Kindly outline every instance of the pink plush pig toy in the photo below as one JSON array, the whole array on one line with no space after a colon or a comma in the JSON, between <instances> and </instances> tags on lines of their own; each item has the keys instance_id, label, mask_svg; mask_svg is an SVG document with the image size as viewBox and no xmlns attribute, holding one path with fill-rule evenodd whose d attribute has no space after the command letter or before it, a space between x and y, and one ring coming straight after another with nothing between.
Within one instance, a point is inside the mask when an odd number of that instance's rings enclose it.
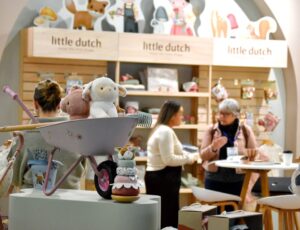
<instances>
[{"instance_id":1,"label":"pink plush pig toy","mask_svg":"<svg viewBox=\"0 0 300 230\"><path fill-rule=\"evenodd\" d=\"M61 102L61 107L62 111L67 113L68 114L69 114L71 120L87 118L89 115L89 101L86 101L88 100L82 98L82 93L83 89L78 86L73 86L75 87L72 87L69 93Z\"/></svg>"}]
</instances>

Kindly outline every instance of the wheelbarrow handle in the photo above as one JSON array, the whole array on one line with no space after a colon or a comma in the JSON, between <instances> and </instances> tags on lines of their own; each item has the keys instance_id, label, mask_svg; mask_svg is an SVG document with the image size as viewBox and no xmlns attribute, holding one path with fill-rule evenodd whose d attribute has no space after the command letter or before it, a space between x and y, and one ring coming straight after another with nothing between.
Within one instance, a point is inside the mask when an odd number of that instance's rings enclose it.
<instances>
[{"instance_id":1,"label":"wheelbarrow handle","mask_svg":"<svg viewBox=\"0 0 300 230\"><path fill-rule=\"evenodd\" d=\"M13 165L14 162L17 156L18 156L22 149L24 145L24 138L21 132L13 132L13 136L19 138L19 143L17 148L11 159L10 159L4 172L0 178L0 185L1 187L3 180L4 182L4 179Z\"/></svg>"},{"instance_id":2,"label":"wheelbarrow handle","mask_svg":"<svg viewBox=\"0 0 300 230\"><path fill-rule=\"evenodd\" d=\"M4 92L10 96L15 100L17 97L18 96L9 86L5 85L3 88L3 92Z\"/></svg>"},{"instance_id":3,"label":"wheelbarrow handle","mask_svg":"<svg viewBox=\"0 0 300 230\"><path fill-rule=\"evenodd\" d=\"M14 100L18 102L18 103L30 118L31 119L33 123L38 123L37 117L36 119L33 115L25 105L20 99L18 96L18 94L12 90L9 86L6 85L3 87L3 91L13 98Z\"/></svg>"},{"instance_id":4,"label":"wheelbarrow handle","mask_svg":"<svg viewBox=\"0 0 300 230\"><path fill-rule=\"evenodd\" d=\"M19 141L19 144L16 150L16 154L14 156L16 157L21 151L24 145L24 137L22 133L17 131L14 131L13 134L14 137L18 137Z\"/></svg>"},{"instance_id":5,"label":"wheelbarrow handle","mask_svg":"<svg viewBox=\"0 0 300 230\"><path fill-rule=\"evenodd\" d=\"M31 130L41 127L49 125L52 125L60 122L46 122L48 123L43 123L27 124L22 125L8 126L0 127L0 132L5 132L18 131L27 130Z\"/></svg>"}]
</instances>

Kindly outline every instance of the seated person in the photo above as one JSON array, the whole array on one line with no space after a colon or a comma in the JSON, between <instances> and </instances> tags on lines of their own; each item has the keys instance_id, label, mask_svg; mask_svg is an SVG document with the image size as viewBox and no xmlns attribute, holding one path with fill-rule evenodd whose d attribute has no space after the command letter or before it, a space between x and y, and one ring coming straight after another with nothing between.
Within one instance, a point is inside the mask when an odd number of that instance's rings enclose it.
<instances>
[{"instance_id":1,"label":"seated person","mask_svg":"<svg viewBox=\"0 0 300 230\"><path fill-rule=\"evenodd\" d=\"M234 147L238 147L238 154L252 156L257 146L256 139L252 130L247 124L241 123L239 119L240 109L238 102L233 99L224 99L219 105L219 112L218 123L211 126L206 131L202 140L201 150L200 155L203 161L203 166L205 170L205 188L234 195L240 195L243 184L244 176L240 170L218 167L212 162L216 160L222 160L227 158L227 148ZM246 197L246 202L251 202L253 199L251 195L251 191L258 177L258 174L253 174L251 178ZM257 153L256 159L266 160L268 158L261 152Z\"/></svg>"},{"instance_id":2,"label":"seated person","mask_svg":"<svg viewBox=\"0 0 300 230\"><path fill-rule=\"evenodd\" d=\"M28 160L48 160L48 154L53 150L53 146L47 144L40 134L38 130L31 130L24 132L24 147L18 158L15 160L14 166L13 185L22 188L33 187L33 183L31 170L27 164ZM38 83L34 92L34 105L39 123L40 122L54 122L66 120L66 117L58 117L61 98L62 98L62 89L57 82L50 80L45 80ZM80 156L80 154L71 153L62 150L56 152L53 159L63 163L63 166L59 166L58 168L56 181L63 176L68 169ZM85 170L86 162L84 161L78 165L66 179L60 187L60 188L71 189L80 189L80 180ZM13 154L14 150L11 151Z\"/></svg>"}]
</instances>

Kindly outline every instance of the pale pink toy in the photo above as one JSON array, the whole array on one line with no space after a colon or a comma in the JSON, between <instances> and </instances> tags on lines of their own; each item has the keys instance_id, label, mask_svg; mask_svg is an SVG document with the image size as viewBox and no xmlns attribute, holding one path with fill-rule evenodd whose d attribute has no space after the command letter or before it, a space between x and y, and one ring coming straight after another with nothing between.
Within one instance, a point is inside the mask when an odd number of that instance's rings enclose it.
<instances>
[{"instance_id":1,"label":"pale pink toy","mask_svg":"<svg viewBox=\"0 0 300 230\"><path fill-rule=\"evenodd\" d=\"M89 100L82 98L82 94L83 90L81 88L77 87L72 87L68 95L61 101L61 107L62 111L67 113L68 114L69 114L71 120L78 119L87 118L89 115Z\"/></svg>"},{"instance_id":2,"label":"pale pink toy","mask_svg":"<svg viewBox=\"0 0 300 230\"><path fill-rule=\"evenodd\" d=\"M170 0L173 10L172 18L173 20L173 24L171 30L171 34L174 35L186 35L193 36L193 32L191 28L187 25L185 13L184 14L184 9L187 5L188 3L184 0Z\"/></svg>"}]
</instances>

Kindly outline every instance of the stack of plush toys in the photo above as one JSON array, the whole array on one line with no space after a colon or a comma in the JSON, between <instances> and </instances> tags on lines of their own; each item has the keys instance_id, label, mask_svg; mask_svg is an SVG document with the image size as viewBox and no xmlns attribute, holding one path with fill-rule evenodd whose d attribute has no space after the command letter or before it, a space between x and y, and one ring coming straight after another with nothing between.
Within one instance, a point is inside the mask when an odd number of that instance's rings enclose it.
<instances>
[{"instance_id":1,"label":"stack of plush toys","mask_svg":"<svg viewBox=\"0 0 300 230\"><path fill-rule=\"evenodd\" d=\"M107 77L100 77L85 85L84 89L77 87L73 87L68 95L62 100L61 105L62 111L63 111L69 114L71 120L85 118L117 117L118 115L118 111L114 103L119 96L126 96L126 89Z\"/></svg>"},{"instance_id":2,"label":"stack of plush toys","mask_svg":"<svg viewBox=\"0 0 300 230\"><path fill-rule=\"evenodd\" d=\"M112 189L112 199L121 202L131 202L139 198L139 189L141 185L139 181L138 181L136 165L134 148L130 147L117 148L118 154L118 162L117 175L114 180L114 183Z\"/></svg>"},{"instance_id":3,"label":"stack of plush toys","mask_svg":"<svg viewBox=\"0 0 300 230\"><path fill-rule=\"evenodd\" d=\"M62 100L61 105L62 111L63 111L69 114L71 120L89 118L117 117L119 112L123 112L122 109L116 107L114 104L118 96L126 96L126 89L123 87L117 84L109 78L105 77L100 77L85 85L83 89L79 87L73 87L67 96ZM115 177L112 189L112 199L121 202L131 202L138 199L140 184L137 178L137 172L135 160L134 161L136 148L127 146L122 148L116 148L118 155L118 161L117 176Z\"/></svg>"}]
</instances>

